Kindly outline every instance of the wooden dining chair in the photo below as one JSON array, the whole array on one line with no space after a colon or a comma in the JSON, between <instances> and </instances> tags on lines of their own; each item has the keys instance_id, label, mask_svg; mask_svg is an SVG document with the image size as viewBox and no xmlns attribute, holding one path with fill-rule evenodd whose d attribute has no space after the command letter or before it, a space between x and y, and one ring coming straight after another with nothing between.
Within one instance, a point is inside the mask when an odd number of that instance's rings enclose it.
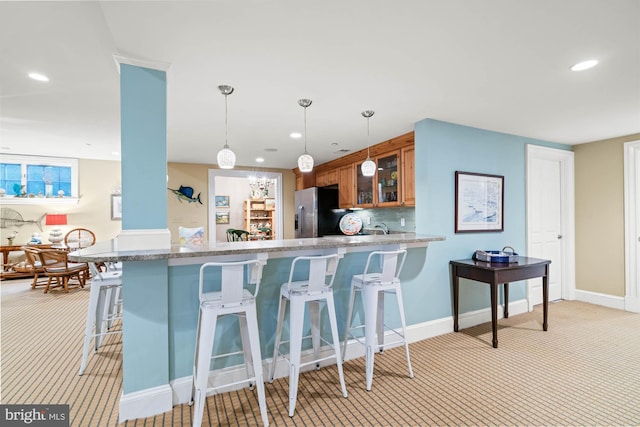
<instances>
[{"instance_id":1,"label":"wooden dining chair","mask_svg":"<svg viewBox=\"0 0 640 427\"><path fill-rule=\"evenodd\" d=\"M64 243L66 247L72 249L80 249L88 247L94 245L96 241L96 237L94 233L90 230L85 228L76 228L71 230L65 235L64 239Z\"/></svg>"},{"instance_id":2,"label":"wooden dining chair","mask_svg":"<svg viewBox=\"0 0 640 427\"><path fill-rule=\"evenodd\" d=\"M36 287L41 286L45 286L47 282L47 278L44 274L44 270L39 256L40 249L34 247L24 246L20 249L24 251L26 260L26 264L30 269L33 276L33 280L31 285L32 289L36 289Z\"/></svg>"},{"instance_id":3,"label":"wooden dining chair","mask_svg":"<svg viewBox=\"0 0 640 427\"><path fill-rule=\"evenodd\" d=\"M61 288L68 294L70 282L75 287L83 287L89 275L89 267L87 263L77 263L69 262L67 256L67 252L62 250L50 249L43 249L37 252L44 271L44 275L48 278L44 293L46 293L55 288ZM55 285L51 285L55 279Z\"/></svg>"}]
</instances>

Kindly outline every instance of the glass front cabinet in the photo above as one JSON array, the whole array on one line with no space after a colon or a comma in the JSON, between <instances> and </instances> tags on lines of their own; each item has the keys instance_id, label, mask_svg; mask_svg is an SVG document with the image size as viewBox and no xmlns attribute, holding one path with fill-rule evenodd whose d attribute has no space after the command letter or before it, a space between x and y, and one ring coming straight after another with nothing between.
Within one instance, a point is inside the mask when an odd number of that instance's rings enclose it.
<instances>
[{"instance_id":1,"label":"glass front cabinet","mask_svg":"<svg viewBox=\"0 0 640 427\"><path fill-rule=\"evenodd\" d=\"M400 149L392 152L384 154L373 159L377 166L376 174L372 177L366 177L362 175L361 167L362 161L356 164L357 169L356 174L356 195L355 206L363 208L401 206L400 181L400 168L399 164L400 156Z\"/></svg>"},{"instance_id":2,"label":"glass front cabinet","mask_svg":"<svg viewBox=\"0 0 640 427\"><path fill-rule=\"evenodd\" d=\"M401 198L400 189L400 180L401 176L399 167L400 151L399 150L379 156L375 160L377 165L375 197L375 206L380 207L399 206Z\"/></svg>"},{"instance_id":3,"label":"glass front cabinet","mask_svg":"<svg viewBox=\"0 0 640 427\"><path fill-rule=\"evenodd\" d=\"M356 195L355 206L363 208L369 208L374 207L374 177L366 177L362 175L361 165L364 161L356 163Z\"/></svg>"}]
</instances>

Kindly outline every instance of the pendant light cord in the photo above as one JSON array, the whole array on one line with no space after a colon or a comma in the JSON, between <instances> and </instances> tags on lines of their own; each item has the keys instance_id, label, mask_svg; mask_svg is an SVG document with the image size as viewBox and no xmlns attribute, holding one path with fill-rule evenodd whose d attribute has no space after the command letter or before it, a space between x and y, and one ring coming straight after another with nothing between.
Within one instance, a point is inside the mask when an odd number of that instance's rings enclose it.
<instances>
[{"instance_id":1,"label":"pendant light cord","mask_svg":"<svg viewBox=\"0 0 640 427\"><path fill-rule=\"evenodd\" d=\"M305 148L305 154L309 154L307 152L307 121L306 112L307 108L305 105L304 110L304 128L305 136L304 134Z\"/></svg>"},{"instance_id":2,"label":"pendant light cord","mask_svg":"<svg viewBox=\"0 0 640 427\"><path fill-rule=\"evenodd\" d=\"M369 123L370 117L367 117L367 134L368 152L368 160L370 157L370 140Z\"/></svg>"},{"instance_id":3,"label":"pendant light cord","mask_svg":"<svg viewBox=\"0 0 640 427\"><path fill-rule=\"evenodd\" d=\"M225 94L225 146L223 147L228 148L228 115L227 100L228 94Z\"/></svg>"}]
</instances>

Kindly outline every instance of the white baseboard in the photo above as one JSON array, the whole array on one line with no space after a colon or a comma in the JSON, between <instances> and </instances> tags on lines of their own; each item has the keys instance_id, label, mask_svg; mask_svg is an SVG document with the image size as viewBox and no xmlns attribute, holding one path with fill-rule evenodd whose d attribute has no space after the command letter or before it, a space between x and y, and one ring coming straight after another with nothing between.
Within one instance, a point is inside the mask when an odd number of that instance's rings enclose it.
<instances>
[{"instance_id":1,"label":"white baseboard","mask_svg":"<svg viewBox=\"0 0 640 427\"><path fill-rule=\"evenodd\" d=\"M621 310L625 310L625 298L611 295L581 290L576 289L575 294L575 300Z\"/></svg>"},{"instance_id":2,"label":"white baseboard","mask_svg":"<svg viewBox=\"0 0 640 427\"><path fill-rule=\"evenodd\" d=\"M186 376L172 381L167 387L150 389L123 395L120 404L120 422L130 419L146 417L171 410L171 405L187 404L191 398L192 376ZM452 332L453 328L453 317L449 316L444 318L407 326L407 337L410 343ZM213 378L216 384L232 383L246 378L246 371L243 365L212 371L209 376L209 385L214 384ZM459 314L459 325L460 329L466 328L491 321L491 311L489 307L481 310ZM345 360L364 357L364 346L355 340L350 340L347 346ZM526 299L510 302L509 307L510 315L515 315L527 312L527 303ZM279 359L274 372L274 379L289 376L289 365L285 360ZM270 382L268 377L271 362L271 358L263 360L263 375L265 383ZM302 362L311 361L313 356L312 350L302 351ZM321 349L321 357L326 357L332 354L332 349L326 346ZM332 366L334 361L323 361L320 366ZM314 369L313 364L302 368L302 372ZM498 318L503 318L503 308L499 306ZM390 341L394 340L396 336L392 332L388 332ZM237 385L229 388L229 390L241 388L245 385Z\"/></svg>"},{"instance_id":3,"label":"white baseboard","mask_svg":"<svg viewBox=\"0 0 640 427\"><path fill-rule=\"evenodd\" d=\"M160 414L164 412L171 411L173 407L172 402L172 389L168 384L125 394L123 393L120 400L119 409L119 423L138 418L143 418Z\"/></svg>"}]
</instances>

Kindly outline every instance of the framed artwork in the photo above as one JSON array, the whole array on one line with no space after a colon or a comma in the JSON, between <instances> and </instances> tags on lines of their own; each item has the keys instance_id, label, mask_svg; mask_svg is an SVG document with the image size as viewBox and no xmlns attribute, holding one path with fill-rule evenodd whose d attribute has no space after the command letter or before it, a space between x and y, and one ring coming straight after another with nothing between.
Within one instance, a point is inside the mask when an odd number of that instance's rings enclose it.
<instances>
[{"instance_id":1,"label":"framed artwork","mask_svg":"<svg viewBox=\"0 0 640 427\"><path fill-rule=\"evenodd\" d=\"M215 215L215 220L216 224L229 224L229 212L216 212Z\"/></svg>"},{"instance_id":2,"label":"framed artwork","mask_svg":"<svg viewBox=\"0 0 640 427\"><path fill-rule=\"evenodd\" d=\"M455 233L474 232L491 232L504 230L503 218L504 210L504 176L455 171Z\"/></svg>"},{"instance_id":3,"label":"framed artwork","mask_svg":"<svg viewBox=\"0 0 640 427\"><path fill-rule=\"evenodd\" d=\"M228 208L230 207L229 200L229 196L223 195L220 196L216 195L215 198L215 207L218 208Z\"/></svg>"},{"instance_id":4,"label":"framed artwork","mask_svg":"<svg viewBox=\"0 0 640 427\"><path fill-rule=\"evenodd\" d=\"M266 198L265 201L265 209L270 210L276 209L275 208L275 199L271 198Z\"/></svg>"},{"instance_id":5,"label":"framed artwork","mask_svg":"<svg viewBox=\"0 0 640 427\"><path fill-rule=\"evenodd\" d=\"M111 220L122 220L122 196L119 194L112 194L111 197Z\"/></svg>"}]
</instances>

